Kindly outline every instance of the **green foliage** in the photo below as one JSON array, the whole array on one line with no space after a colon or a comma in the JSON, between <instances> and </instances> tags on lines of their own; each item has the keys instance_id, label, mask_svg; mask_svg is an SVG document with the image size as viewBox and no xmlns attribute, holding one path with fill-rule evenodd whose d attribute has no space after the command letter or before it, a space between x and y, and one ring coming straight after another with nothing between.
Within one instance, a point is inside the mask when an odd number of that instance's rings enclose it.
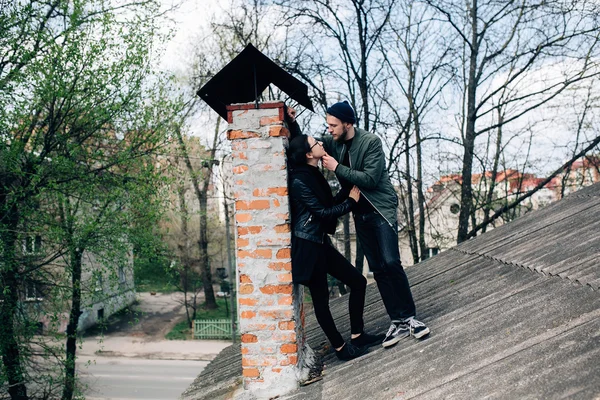
<instances>
[{"instance_id":1,"label":"green foliage","mask_svg":"<svg viewBox=\"0 0 600 400\"><path fill-rule=\"evenodd\" d=\"M193 332L192 331L188 324L187 319L185 319L175 325L171 331L164 336L168 340L191 340Z\"/></svg>"},{"instance_id":2,"label":"green foliage","mask_svg":"<svg viewBox=\"0 0 600 400\"><path fill-rule=\"evenodd\" d=\"M158 256L154 257L148 257L138 256L134 262L134 275L136 292L157 292L168 293L177 291L177 283L169 270L170 261L165 257Z\"/></svg>"},{"instance_id":3,"label":"green foliage","mask_svg":"<svg viewBox=\"0 0 600 400\"><path fill-rule=\"evenodd\" d=\"M11 397L34 398L43 392L54 399L62 391L62 397L68 399L78 396L74 379L75 342L80 311L88 304L107 295L105 291L129 290L122 278L121 268L130 264L134 254L142 256L162 250L154 228L162 215L160 173L153 155L168 142L173 117L181 108L179 101L168 95L169 78L152 73L158 34L160 1L146 0L117 6L109 0L31 0L5 3L0 11L0 53L8 55L0 60L0 278L3 287L0 309L0 383L9 389ZM34 352L32 344L39 327L37 318L43 318L57 341L40 343ZM30 375L34 353L53 367ZM22 245L39 236L44 246L34 251ZM67 329L67 355L64 350L64 312L71 315ZM43 301L22 301L33 293L34 287ZM90 265L93 279L86 280L85 274Z\"/></svg>"},{"instance_id":4,"label":"green foliage","mask_svg":"<svg viewBox=\"0 0 600 400\"><path fill-rule=\"evenodd\" d=\"M197 312L196 319L213 319L230 318L230 298L216 298L217 305L217 309L206 309L201 306ZM234 297L234 303L236 301Z\"/></svg>"}]
</instances>

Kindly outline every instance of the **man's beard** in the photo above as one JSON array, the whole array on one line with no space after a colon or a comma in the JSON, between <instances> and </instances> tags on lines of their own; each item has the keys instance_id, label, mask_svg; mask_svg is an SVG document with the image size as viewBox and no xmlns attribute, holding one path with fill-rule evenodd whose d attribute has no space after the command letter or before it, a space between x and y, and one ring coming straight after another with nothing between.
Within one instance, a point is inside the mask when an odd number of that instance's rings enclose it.
<instances>
[{"instance_id":1,"label":"man's beard","mask_svg":"<svg viewBox=\"0 0 600 400\"><path fill-rule=\"evenodd\" d=\"M348 133L348 129L344 126L343 125L343 130L342 134L338 137L336 141L341 142L345 142Z\"/></svg>"}]
</instances>

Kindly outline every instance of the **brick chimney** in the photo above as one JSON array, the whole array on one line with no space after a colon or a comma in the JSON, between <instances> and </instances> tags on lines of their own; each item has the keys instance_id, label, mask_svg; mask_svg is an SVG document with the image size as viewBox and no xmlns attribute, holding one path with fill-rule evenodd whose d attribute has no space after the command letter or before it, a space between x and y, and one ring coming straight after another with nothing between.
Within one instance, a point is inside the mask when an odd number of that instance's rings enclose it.
<instances>
[{"instance_id":1,"label":"brick chimney","mask_svg":"<svg viewBox=\"0 0 600 400\"><path fill-rule=\"evenodd\" d=\"M232 140L235 208L238 288L238 303L244 388L258 398L269 398L286 393L297 388L299 381L306 379L308 372L307 365L312 362L312 353L304 341L304 314L302 306L303 288L292 285L291 264L291 241L285 149L287 145L289 132L284 125L283 102L262 103L236 104L226 106L229 125L228 138Z\"/></svg>"}]
</instances>

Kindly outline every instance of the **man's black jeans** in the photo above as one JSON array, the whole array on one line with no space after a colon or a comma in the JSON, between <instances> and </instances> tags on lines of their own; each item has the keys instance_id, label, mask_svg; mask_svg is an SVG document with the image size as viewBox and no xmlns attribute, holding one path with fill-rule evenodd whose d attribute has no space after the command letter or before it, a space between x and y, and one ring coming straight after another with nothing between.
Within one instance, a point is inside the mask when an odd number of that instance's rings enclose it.
<instances>
[{"instance_id":1,"label":"man's black jeans","mask_svg":"<svg viewBox=\"0 0 600 400\"><path fill-rule=\"evenodd\" d=\"M407 277L401 263L398 245L398 235L395 223L393 228L378 212L374 211L369 213L354 215L357 236L361 244L379 290L387 312L392 320L396 321L415 316L416 312L415 306Z\"/></svg>"}]
</instances>

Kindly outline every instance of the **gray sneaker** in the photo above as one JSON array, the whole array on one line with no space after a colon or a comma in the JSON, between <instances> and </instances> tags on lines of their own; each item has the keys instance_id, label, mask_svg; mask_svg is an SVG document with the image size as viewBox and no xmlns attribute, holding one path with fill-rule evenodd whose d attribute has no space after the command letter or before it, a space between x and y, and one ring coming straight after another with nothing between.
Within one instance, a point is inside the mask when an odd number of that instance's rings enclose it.
<instances>
[{"instance_id":1,"label":"gray sneaker","mask_svg":"<svg viewBox=\"0 0 600 400\"><path fill-rule=\"evenodd\" d=\"M392 323L386 334L386 335L381 345L385 348L391 347L397 343L402 339L410 335L410 330L408 324L403 323L399 321L392 321Z\"/></svg>"},{"instance_id":2,"label":"gray sneaker","mask_svg":"<svg viewBox=\"0 0 600 400\"><path fill-rule=\"evenodd\" d=\"M417 320L413 317L409 317L403 321L403 325L406 326L409 331L411 336L412 336L416 339L420 339L426 336L430 333L430 329L423 323Z\"/></svg>"}]
</instances>

